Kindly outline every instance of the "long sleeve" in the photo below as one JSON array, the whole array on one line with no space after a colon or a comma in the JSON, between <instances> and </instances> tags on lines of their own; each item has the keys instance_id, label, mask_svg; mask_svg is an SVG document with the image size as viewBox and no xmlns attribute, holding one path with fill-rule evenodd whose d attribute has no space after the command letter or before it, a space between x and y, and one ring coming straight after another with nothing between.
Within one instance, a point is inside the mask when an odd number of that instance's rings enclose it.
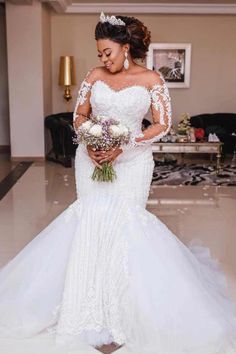
<instances>
[{"instance_id":1,"label":"long sleeve","mask_svg":"<svg viewBox=\"0 0 236 354\"><path fill-rule=\"evenodd\" d=\"M171 127L171 102L168 89L165 83L163 76L160 74L157 82L153 84L152 88L150 89L151 107L150 105L152 116L152 124L138 136L132 136L130 144L122 146L122 149L126 150L127 149L142 145L151 144L158 141L165 135L168 133ZM136 142L136 138L140 138L143 140Z\"/></svg>"},{"instance_id":2,"label":"long sleeve","mask_svg":"<svg viewBox=\"0 0 236 354\"><path fill-rule=\"evenodd\" d=\"M158 125L161 129L160 132L146 140L145 140L140 143L148 143L150 144L158 141L169 132L172 123L172 119L171 102L168 89L162 76L160 77L161 82L154 85L150 91L151 97L151 106L153 123L152 126L148 127L147 130L151 129L152 127L156 127L158 132Z\"/></svg>"},{"instance_id":3,"label":"long sleeve","mask_svg":"<svg viewBox=\"0 0 236 354\"><path fill-rule=\"evenodd\" d=\"M81 84L78 93L75 108L73 113L73 117L74 127L76 131L76 125L79 125L83 123L87 118L91 112L90 97L90 92L92 87L93 81L93 70L95 69L93 69L89 71L84 79Z\"/></svg>"}]
</instances>

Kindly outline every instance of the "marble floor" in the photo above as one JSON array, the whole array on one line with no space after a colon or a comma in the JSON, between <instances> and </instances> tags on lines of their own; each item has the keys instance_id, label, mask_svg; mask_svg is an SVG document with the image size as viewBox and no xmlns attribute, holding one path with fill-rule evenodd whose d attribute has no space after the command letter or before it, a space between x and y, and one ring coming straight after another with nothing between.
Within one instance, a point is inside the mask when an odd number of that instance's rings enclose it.
<instances>
[{"instance_id":1,"label":"marble floor","mask_svg":"<svg viewBox=\"0 0 236 354\"><path fill-rule=\"evenodd\" d=\"M12 162L9 157L9 155L4 153L0 153L0 183L4 178L17 164L17 162Z\"/></svg>"},{"instance_id":2,"label":"marble floor","mask_svg":"<svg viewBox=\"0 0 236 354\"><path fill-rule=\"evenodd\" d=\"M161 219L179 238L182 242L186 243L195 238L201 239L205 245L209 247L213 256L219 260L227 276L232 296L236 299L236 259L235 255L236 245L236 187L196 186L153 186L151 189L147 208ZM76 198L75 189L74 170L52 162L34 162L20 178L0 202L0 268L13 257ZM0 182L15 166L6 155L0 155ZM128 354L127 349L123 347L114 352L118 354ZM12 342L12 350L9 354L24 353L16 350ZM110 353L108 349L103 353ZM91 349L91 352L99 352ZM50 354L55 353L51 350ZM25 350L24 354L29 352Z\"/></svg>"}]
</instances>

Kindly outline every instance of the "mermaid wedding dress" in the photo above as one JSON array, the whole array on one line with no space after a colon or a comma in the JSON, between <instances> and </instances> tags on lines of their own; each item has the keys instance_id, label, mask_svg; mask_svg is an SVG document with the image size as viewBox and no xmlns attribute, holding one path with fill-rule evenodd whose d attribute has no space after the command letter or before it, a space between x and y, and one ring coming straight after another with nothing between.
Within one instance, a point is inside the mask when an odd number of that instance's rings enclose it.
<instances>
[{"instance_id":1,"label":"mermaid wedding dress","mask_svg":"<svg viewBox=\"0 0 236 354\"><path fill-rule=\"evenodd\" d=\"M142 119L151 107L154 119L167 127L165 131L143 143L126 146L113 164L118 178L113 182L95 182L91 178L94 167L83 144L77 147L75 162L76 182L78 199L73 203L42 231L10 262L0 271L0 337L26 339L46 333L56 345L65 348L65 353L84 347L97 346L114 342L125 345L134 354L236 354L236 328L235 307L228 296L223 274L215 267L207 249L201 246L187 247L155 216L145 209L151 183L154 164L151 143L167 133L171 123L170 99L164 82L158 82L151 90L141 85L133 85L117 91L100 79L90 83L88 75L80 89L76 107L90 102L94 115L105 115L119 119L129 126L134 136L141 134Z\"/></svg>"}]
</instances>

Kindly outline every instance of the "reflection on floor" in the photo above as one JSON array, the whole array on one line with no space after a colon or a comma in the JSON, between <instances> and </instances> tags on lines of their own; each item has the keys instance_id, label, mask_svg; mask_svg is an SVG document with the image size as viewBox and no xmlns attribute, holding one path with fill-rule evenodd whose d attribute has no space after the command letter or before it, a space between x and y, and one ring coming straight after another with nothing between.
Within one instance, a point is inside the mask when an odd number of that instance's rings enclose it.
<instances>
[{"instance_id":1,"label":"reflection on floor","mask_svg":"<svg viewBox=\"0 0 236 354\"><path fill-rule=\"evenodd\" d=\"M0 154L0 181L2 181L12 169L16 166L17 162L12 162L10 159L9 154L1 153Z\"/></svg>"},{"instance_id":2,"label":"reflection on floor","mask_svg":"<svg viewBox=\"0 0 236 354\"><path fill-rule=\"evenodd\" d=\"M211 250L214 257L218 259L227 275L232 296L236 298L236 259L235 255L236 243L235 231L236 227L235 211L236 207L236 187L166 186L151 186L147 209L156 215L186 244L194 238L201 239ZM51 162L33 163L2 200L0 204L0 268L13 257L31 240L76 198L75 189L74 172L73 168L67 168ZM0 155L0 175L2 180L12 168L12 164ZM116 354L128 353L125 347L115 350ZM105 353L109 353L108 347Z\"/></svg>"},{"instance_id":3,"label":"reflection on floor","mask_svg":"<svg viewBox=\"0 0 236 354\"><path fill-rule=\"evenodd\" d=\"M1 200L21 177L27 170L29 168L33 161L22 161L16 165L6 176L6 177L1 180L0 183L0 200Z\"/></svg>"}]
</instances>

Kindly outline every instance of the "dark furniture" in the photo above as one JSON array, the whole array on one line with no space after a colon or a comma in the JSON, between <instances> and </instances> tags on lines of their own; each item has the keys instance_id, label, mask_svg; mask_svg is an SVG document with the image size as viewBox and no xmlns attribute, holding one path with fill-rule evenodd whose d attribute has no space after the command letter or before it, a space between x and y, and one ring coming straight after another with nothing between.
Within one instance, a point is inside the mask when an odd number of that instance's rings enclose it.
<instances>
[{"instance_id":1,"label":"dark furniture","mask_svg":"<svg viewBox=\"0 0 236 354\"><path fill-rule=\"evenodd\" d=\"M214 153L216 156L216 173L219 174L220 172L220 167L222 147L223 143L219 142L206 142L200 141L198 142L161 142L153 143L152 146L152 150L154 155L156 153L161 154L159 153L175 154L173 153L181 154L182 161L183 163L183 156L185 153L196 154L210 154L211 158ZM172 159L172 161L177 161L173 159Z\"/></svg>"},{"instance_id":2,"label":"dark furniture","mask_svg":"<svg viewBox=\"0 0 236 354\"><path fill-rule=\"evenodd\" d=\"M75 154L75 152L77 145L73 143L74 131L72 121L73 123L73 112L64 112L62 113L54 114L50 115L45 118L45 125L50 131L51 138L52 142L52 149L46 156L47 160L62 164L66 167L72 167L72 158Z\"/></svg>"},{"instance_id":3,"label":"dark furniture","mask_svg":"<svg viewBox=\"0 0 236 354\"><path fill-rule=\"evenodd\" d=\"M62 113L54 114L50 115L45 118L45 125L50 131L51 138L52 142L52 149L46 156L47 160L62 164L66 167L72 167L72 159L75 155L75 153L77 146L73 141L73 137L75 137L75 134L73 126L73 112L64 112ZM143 122L143 128L147 128L150 123L148 120L144 119Z\"/></svg>"},{"instance_id":4,"label":"dark furniture","mask_svg":"<svg viewBox=\"0 0 236 354\"><path fill-rule=\"evenodd\" d=\"M236 147L236 136L232 135L232 133L236 133L236 113L215 113L211 114L207 113L208 114L202 114L190 117L191 126L198 128L204 128L206 137L211 133L215 133L219 137L220 141L224 143L222 149L223 154L229 153L233 153Z\"/></svg>"}]
</instances>

